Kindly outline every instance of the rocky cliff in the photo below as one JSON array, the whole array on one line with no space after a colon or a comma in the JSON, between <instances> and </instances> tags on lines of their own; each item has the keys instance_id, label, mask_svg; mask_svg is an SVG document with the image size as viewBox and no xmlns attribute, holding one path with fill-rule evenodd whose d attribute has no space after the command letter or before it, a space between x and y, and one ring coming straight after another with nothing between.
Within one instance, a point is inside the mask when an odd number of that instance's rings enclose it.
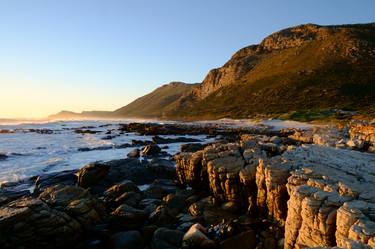
<instances>
[{"instance_id":1,"label":"rocky cliff","mask_svg":"<svg viewBox=\"0 0 375 249\"><path fill-rule=\"evenodd\" d=\"M342 248L374 248L375 234L375 198L372 188L375 183L374 171L375 163L375 155L349 150L317 145L290 146L291 141L286 138L247 135L243 135L240 143L236 143L213 145L194 153L181 153L176 156L177 162L177 173L181 184L193 184L202 188L207 187L215 198L224 203L234 203L239 207L245 207L250 215L266 217L279 223L285 230L284 248L327 247L338 246ZM187 179L186 176L195 176Z\"/></svg>"},{"instance_id":2,"label":"rocky cliff","mask_svg":"<svg viewBox=\"0 0 375 249\"><path fill-rule=\"evenodd\" d=\"M355 110L370 110L375 104L374 70L375 64L375 24L331 26L322 26L311 24L307 24L286 29L275 33L267 37L258 45L254 45L243 48L233 55L231 59L221 67L210 71L202 83L189 95L183 97L180 101L180 108L168 114L172 117L176 116L213 118L222 117L247 117L258 113L267 114L295 111L318 110L330 108L337 108Z\"/></svg>"}]
</instances>

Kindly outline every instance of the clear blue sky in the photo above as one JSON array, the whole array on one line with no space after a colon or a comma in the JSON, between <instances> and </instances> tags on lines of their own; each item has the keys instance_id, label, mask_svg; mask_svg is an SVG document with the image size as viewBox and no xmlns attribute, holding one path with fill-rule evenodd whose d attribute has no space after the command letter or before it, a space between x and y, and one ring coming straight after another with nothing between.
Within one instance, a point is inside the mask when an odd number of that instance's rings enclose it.
<instances>
[{"instance_id":1,"label":"clear blue sky","mask_svg":"<svg viewBox=\"0 0 375 249\"><path fill-rule=\"evenodd\" d=\"M40 117L64 109L76 111L87 110L112 110L124 105L164 83L172 81L201 82L209 69L220 66L237 50L244 46L260 42L265 36L282 28L303 23L334 24L375 22L375 0L316 0L312 1L292 0L265 1L235 0L131 0L0 0L0 117Z\"/></svg>"}]
</instances>

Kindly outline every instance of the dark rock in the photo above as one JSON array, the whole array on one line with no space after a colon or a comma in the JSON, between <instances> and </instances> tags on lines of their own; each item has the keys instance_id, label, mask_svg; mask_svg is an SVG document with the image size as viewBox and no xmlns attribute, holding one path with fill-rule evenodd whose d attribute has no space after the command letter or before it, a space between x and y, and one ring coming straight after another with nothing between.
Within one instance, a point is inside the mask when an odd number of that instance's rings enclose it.
<instances>
[{"instance_id":1,"label":"dark rock","mask_svg":"<svg viewBox=\"0 0 375 249\"><path fill-rule=\"evenodd\" d=\"M96 134L101 132L102 131L97 131L85 129L75 129L74 132L78 134Z\"/></svg>"},{"instance_id":2,"label":"dark rock","mask_svg":"<svg viewBox=\"0 0 375 249\"><path fill-rule=\"evenodd\" d=\"M132 145L128 143L123 143L125 144L115 145L114 148L116 149L120 149L132 147Z\"/></svg>"},{"instance_id":3,"label":"dark rock","mask_svg":"<svg viewBox=\"0 0 375 249\"><path fill-rule=\"evenodd\" d=\"M6 249L21 248L40 249L38 248L55 249L75 248L82 237L82 228L80 224L65 213L51 208L45 203L39 199L27 198L21 198L7 204L7 205L0 207L0 232L1 230L0 242L1 248Z\"/></svg>"},{"instance_id":4,"label":"dark rock","mask_svg":"<svg viewBox=\"0 0 375 249\"><path fill-rule=\"evenodd\" d=\"M132 158L139 158L140 156L140 150L136 148L136 149L131 150L127 155L127 157Z\"/></svg>"},{"instance_id":5,"label":"dark rock","mask_svg":"<svg viewBox=\"0 0 375 249\"><path fill-rule=\"evenodd\" d=\"M21 197L25 197L30 195L30 193L28 190L18 191L9 190L3 189L0 188L0 206L2 206L8 203ZM1 218L1 214L0 216Z\"/></svg>"},{"instance_id":6,"label":"dark rock","mask_svg":"<svg viewBox=\"0 0 375 249\"><path fill-rule=\"evenodd\" d=\"M148 145L143 149L142 154L148 156L153 156L159 154L161 152L161 148L158 146L154 144L149 144L151 145Z\"/></svg>"},{"instance_id":7,"label":"dark rock","mask_svg":"<svg viewBox=\"0 0 375 249\"><path fill-rule=\"evenodd\" d=\"M122 204L113 212L111 213L112 217L110 218L112 226L116 228L131 229L138 229L143 225L146 220L148 216L145 211L126 205L127 204Z\"/></svg>"},{"instance_id":8,"label":"dark rock","mask_svg":"<svg viewBox=\"0 0 375 249\"><path fill-rule=\"evenodd\" d=\"M142 249L143 247L143 240L140 232L138 231L127 231L125 232L120 232L115 234L111 237L110 246L111 249Z\"/></svg>"},{"instance_id":9,"label":"dark rock","mask_svg":"<svg viewBox=\"0 0 375 249\"><path fill-rule=\"evenodd\" d=\"M109 166L104 164L98 163L92 163L87 165L80 169L77 175L78 175L78 184L80 187L87 188L96 185L96 184L107 176L109 172Z\"/></svg>"},{"instance_id":10,"label":"dark rock","mask_svg":"<svg viewBox=\"0 0 375 249\"><path fill-rule=\"evenodd\" d=\"M145 146L153 144L153 143L152 141L144 140L146 141L140 140L132 140L132 145L135 146Z\"/></svg>"},{"instance_id":11,"label":"dark rock","mask_svg":"<svg viewBox=\"0 0 375 249\"><path fill-rule=\"evenodd\" d=\"M67 171L55 172L53 173L45 174L35 177L31 178L36 180L35 181L35 188L34 192L40 192L44 190L46 188L55 185L59 184L66 185L75 185L77 181L77 178L75 174L77 170L71 170Z\"/></svg>"},{"instance_id":12,"label":"dark rock","mask_svg":"<svg viewBox=\"0 0 375 249\"><path fill-rule=\"evenodd\" d=\"M257 244L255 231L251 230L248 230L226 240L221 242L219 245L220 249L231 249L236 248L251 249L255 248Z\"/></svg>"},{"instance_id":13,"label":"dark rock","mask_svg":"<svg viewBox=\"0 0 375 249\"><path fill-rule=\"evenodd\" d=\"M39 198L49 205L49 206L59 210L61 210L68 214L79 222L85 227L100 221L105 217L105 209L103 205L86 190L82 188L73 186L68 186L56 185L48 188L40 194Z\"/></svg>"},{"instance_id":14,"label":"dark rock","mask_svg":"<svg viewBox=\"0 0 375 249\"><path fill-rule=\"evenodd\" d=\"M153 249L178 249L180 248L182 243L182 239L184 235L181 231L168 229L166 228L160 228L155 231L151 244L150 248Z\"/></svg>"},{"instance_id":15,"label":"dark rock","mask_svg":"<svg viewBox=\"0 0 375 249\"><path fill-rule=\"evenodd\" d=\"M2 160L6 160L8 157L6 154L0 153L0 162Z\"/></svg>"},{"instance_id":16,"label":"dark rock","mask_svg":"<svg viewBox=\"0 0 375 249\"><path fill-rule=\"evenodd\" d=\"M142 209L148 214L150 214L154 212L161 203L161 200L159 199L142 199L138 204L138 206Z\"/></svg>"},{"instance_id":17,"label":"dark rock","mask_svg":"<svg viewBox=\"0 0 375 249\"><path fill-rule=\"evenodd\" d=\"M115 199L116 204L117 203L121 203L134 207L136 207L141 200L142 200L143 196L143 194L139 192L135 192L131 191L132 192L126 192L119 197Z\"/></svg>"},{"instance_id":18,"label":"dark rock","mask_svg":"<svg viewBox=\"0 0 375 249\"><path fill-rule=\"evenodd\" d=\"M192 138L181 137L175 138L165 138L158 136L154 136L152 139L153 142L157 144L167 144L172 143L193 142L200 142L200 140Z\"/></svg>"},{"instance_id":19,"label":"dark rock","mask_svg":"<svg viewBox=\"0 0 375 249\"><path fill-rule=\"evenodd\" d=\"M78 148L77 151L82 152L92 151L97 150L108 150L113 149L113 146L102 146L98 147L94 147L92 148L86 147Z\"/></svg>"},{"instance_id":20,"label":"dark rock","mask_svg":"<svg viewBox=\"0 0 375 249\"><path fill-rule=\"evenodd\" d=\"M195 152L201 150L205 147L205 145L198 143L187 143L189 144L184 144L180 146L180 151L183 152Z\"/></svg>"}]
</instances>

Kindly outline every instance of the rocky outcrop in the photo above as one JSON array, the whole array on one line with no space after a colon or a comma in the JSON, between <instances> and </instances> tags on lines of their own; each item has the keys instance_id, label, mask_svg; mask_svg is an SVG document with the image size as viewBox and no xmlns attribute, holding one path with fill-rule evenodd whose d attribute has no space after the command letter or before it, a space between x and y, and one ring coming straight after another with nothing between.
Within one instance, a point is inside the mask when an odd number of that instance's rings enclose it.
<instances>
[{"instance_id":1,"label":"rocky outcrop","mask_svg":"<svg viewBox=\"0 0 375 249\"><path fill-rule=\"evenodd\" d=\"M209 184L208 188L213 196L205 201L196 202L188 209L193 216L202 215L204 211L212 210L221 203L233 203L240 208L243 203L249 204L248 210L250 214L258 214L262 217L268 217L285 227L285 248L322 247L365 248L373 246L375 233L375 196L372 190L375 183L375 157L371 154L350 150L318 145L286 146L282 140L278 141L272 139L275 143L271 146L263 146L272 140L266 137L245 135L240 143L218 144L207 147L203 150L193 153L181 153L177 162L177 173L181 175L180 182L189 184L195 180L195 185L202 186L203 181L207 179ZM202 171L207 172L207 178L202 179L193 177L203 175ZM274 153L270 148L277 148L278 153Z\"/></svg>"},{"instance_id":2,"label":"rocky outcrop","mask_svg":"<svg viewBox=\"0 0 375 249\"><path fill-rule=\"evenodd\" d=\"M80 223L65 213L51 208L45 203L39 199L27 198L22 198L9 203L7 205L0 207L0 243L3 249L24 248L68 248L66 247L75 248L77 241L82 237L82 228Z\"/></svg>"},{"instance_id":3,"label":"rocky outcrop","mask_svg":"<svg viewBox=\"0 0 375 249\"><path fill-rule=\"evenodd\" d=\"M375 234L373 228L375 223L371 220L375 217L371 211L375 197L372 190L375 180L373 168L375 161L373 155L358 152L310 145L296 148L283 154L283 158L293 165L294 169L288 179L287 187L290 197L288 204L288 211L285 228L285 248L322 247L331 247L337 245L344 248L357 248L356 245L366 249L366 244L370 243Z\"/></svg>"},{"instance_id":4,"label":"rocky outcrop","mask_svg":"<svg viewBox=\"0 0 375 249\"><path fill-rule=\"evenodd\" d=\"M350 139L347 143L348 146L359 149L364 150L375 153L375 122L356 121L352 121L350 125L349 133Z\"/></svg>"}]
</instances>

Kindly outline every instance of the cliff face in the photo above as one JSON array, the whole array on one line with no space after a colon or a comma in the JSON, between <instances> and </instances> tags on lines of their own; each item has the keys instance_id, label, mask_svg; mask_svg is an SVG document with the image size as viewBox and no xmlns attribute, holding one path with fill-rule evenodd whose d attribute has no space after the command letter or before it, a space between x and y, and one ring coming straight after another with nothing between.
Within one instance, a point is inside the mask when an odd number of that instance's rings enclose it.
<instances>
[{"instance_id":1,"label":"cliff face","mask_svg":"<svg viewBox=\"0 0 375 249\"><path fill-rule=\"evenodd\" d=\"M267 37L259 44L246 47L234 54L230 60L221 67L211 70L200 85L193 89L191 93L183 96L178 102L178 108L166 113L171 117L201 118L246 117L258 113L280 113L313 109L336 108L346 108L356 110L363 110L375 105L375 74L375 24L330 26L320 26L312 24L308 24L282 30Z\"/></svg>"},{"instance_id":2,"label":"cliff face","mask_svg":"<svg viewBox=\"0 0 375 249\"><path fill-rule=\"evenodd\" d=\"M219 201L226 203L234 203L239 207L247 208L249 215L267 217L285 227L285 237L284 248L327 247L338 246L342 248L375 248L375 196L372 189L375 183L373 168L375 164L375 159L373 154L316 145L287 146L288 141L284 138L280 139L263 136L243 135L239 143L219 144L208 146L203 150L193 153L181 153L176 156L177 162L177 173L181 184L190 184L194 187L209 189L212 195ZM196 178L190 178L185 176L200 176Z\"/></svg>"}]
</instances>

